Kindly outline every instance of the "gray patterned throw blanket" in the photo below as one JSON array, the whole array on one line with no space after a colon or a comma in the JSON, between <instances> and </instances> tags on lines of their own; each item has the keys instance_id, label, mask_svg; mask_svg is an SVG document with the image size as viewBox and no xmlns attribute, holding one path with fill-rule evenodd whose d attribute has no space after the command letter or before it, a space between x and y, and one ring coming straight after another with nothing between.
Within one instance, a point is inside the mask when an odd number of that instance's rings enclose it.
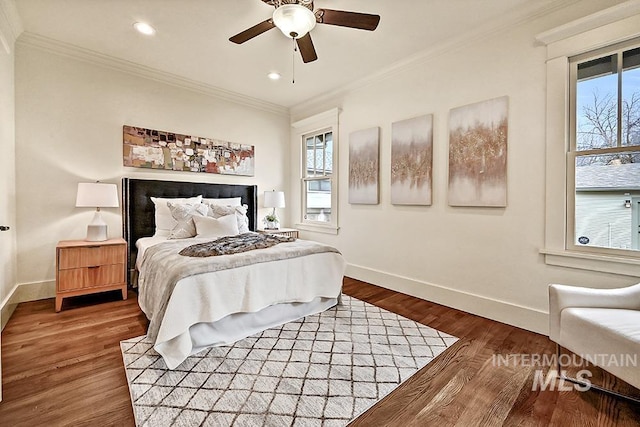
<instances>
[{"instance_id":1,"label":"gray patterned throw blanket","mask_svg":"<svg viewBox=\"0 0 640 427\"><path fill-rule=\"evenodd\" d=\"M296 240L294 237L267 234L249 233L244 233L239 235L222 237L210 242L195 244L187 247L179 252L180 255L194 257L205 257L235 254L257 249L265 249L284 242L292 242Z\"/></svg>"},{"instance_id":2,"label":"gray patterned throw blanket","mask_svg":"<svg viewBox=\"0 0 640 427\"><path fill-rule=\"evenodd\" d=\"M179 254L185 247L211 243L206 239L195 239L186 239L170 240L150 247L145 251L138 278L139 292L138 302L149 320L148 336L155 341L158 332L171 295L178 281L190 276L246 266L254 264L287 259L328 252L340 253L337 249L320 243L298 239L263 249L259 249L222 256L184 256ZM259 233L245 233L254 235ZM233 282L228 285L233 287Z\"/></svg>"}]
</instances>

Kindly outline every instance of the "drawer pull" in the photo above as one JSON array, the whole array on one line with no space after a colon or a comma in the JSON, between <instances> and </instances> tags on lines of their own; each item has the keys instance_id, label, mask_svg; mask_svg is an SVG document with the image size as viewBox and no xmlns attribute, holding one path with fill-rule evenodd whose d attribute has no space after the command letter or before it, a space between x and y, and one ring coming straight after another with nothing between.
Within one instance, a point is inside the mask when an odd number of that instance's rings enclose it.
<instances>
[{"instance_id":1,"label":"drawer pull","mask_svg":"<svg viewBox=\"0 0 640 427\"><path fill-rule=\"evenodd\" d=\"M98 268L101 266L88 266L88 268L93 269Z\"/></svg>"}]
</instances>

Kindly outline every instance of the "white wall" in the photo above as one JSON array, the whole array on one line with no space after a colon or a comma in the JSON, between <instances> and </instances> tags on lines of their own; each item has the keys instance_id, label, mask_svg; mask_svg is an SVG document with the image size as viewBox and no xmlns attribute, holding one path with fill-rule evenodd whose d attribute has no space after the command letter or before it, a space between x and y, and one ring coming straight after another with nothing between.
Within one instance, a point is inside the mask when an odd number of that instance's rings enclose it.
<instances>
[{"instance_id":1,"label":"white wall","mask_svg":"<svg viewBox=\"0 0 640 427\"><path fill-rule=\"evenodd\" d=\"M260 191L285 188L289 185L286 170L290 155L285 147L288 139L288 115L245 105L123 72L66 56L46 52L27 43L18 43L16 58L16 152L18 282L25 285L24 299L32 299L52 296L55 276L55 246L59 240L82 239L86 236L86 225L94 215L91 209L74 208L77 183L97 180L119 184L122 177L227 183L257 184ZM197 173L162 171L123 167L122 128L124 124L177 132L255 145L255 177L242 177ZM119 209L103 209L103 216L108 223L110 237L121 236L122 223Z\"/></svg>"},{"instance_id":2,"label":"white wall","mask_svg":"<svg viewBox=\"0 0 640 427\"><path fill-rule=\"evenodd\" d=\"M10 231L0 232L0 330L4 327L15 307L15 303L9 301L13 289L16 283L16 236L15 232L16 206L15 167L15 97L14 64L15 60L14 49L14 35L6 15L8 4L2 3L0 7L0 224L11 227Z\"/></svg>"},{"instance_id":3,"label":"white wall","mask_svg":"<svg viewBox=\"0 0 640 427\"><path fill-rule=\"evenodd\" d=\"M484 37L468 40L447 51L423 58L360 87L317 102L309 102L292 109L292 122L332 107L341 108L339 120L340 159L339 232L337 236L307 232L303 236L333 244L343 252L349 264L347 274L356 278L538 332L547 332L548 284L553 282L600 287L616 287L638 282L638 278L547 266L539 250L544 247L545 227L545 48L535 43L535 34L608 6L596 1L581 1L581 8L568 8ZM448 117L449 109L505 95L509 97L508 171L508 208L486 208L450 207L447 202L448 160ZM434 113L433 205L428 207L394 206L390 204L390 157L391 123L424 114ZM380 183L380 204L374 206L348 204L348 151L349 133L373 126L381 126ZM300 167L298 141L292 141L291 154L292 181L291 193L299 196ZM290 214L297 218L296 200L292 200Z\"/></svg>"}]
</instances>

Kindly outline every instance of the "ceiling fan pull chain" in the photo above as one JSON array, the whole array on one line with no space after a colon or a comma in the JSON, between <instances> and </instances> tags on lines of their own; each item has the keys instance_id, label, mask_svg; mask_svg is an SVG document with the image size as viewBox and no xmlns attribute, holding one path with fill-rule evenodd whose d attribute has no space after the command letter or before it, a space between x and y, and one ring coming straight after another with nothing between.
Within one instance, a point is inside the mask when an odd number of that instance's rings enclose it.
<instances>
[{"instance_id":1,"label":"ceiling fan pull chain","mask_svg":"<svg viewBox=\"0 0 640 427\"><path fill-rule=\"evenodd\" d=\"M292 60L292 84L295 84L295 55L297 51L296 40L295 38L292 38L293 45Z\"/></svg>"}]
</instances>

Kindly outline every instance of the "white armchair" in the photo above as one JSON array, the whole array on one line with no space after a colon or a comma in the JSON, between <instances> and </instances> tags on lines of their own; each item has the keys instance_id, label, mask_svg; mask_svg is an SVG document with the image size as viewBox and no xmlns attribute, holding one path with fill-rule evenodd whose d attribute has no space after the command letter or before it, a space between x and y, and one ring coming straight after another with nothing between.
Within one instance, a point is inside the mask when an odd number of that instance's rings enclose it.
<instances>
[{"instance_id":1,"label":"white armchair","mask_svg":"<svg viewBox=\"0 0 640 427\"><path fill-rule=\"evenodd\" d=\"M625 381L640 390L640 283L629 287L612 289L596 289L553 284L549 286L549 336L552 341Z\"/></svg>"}]
</instances>

